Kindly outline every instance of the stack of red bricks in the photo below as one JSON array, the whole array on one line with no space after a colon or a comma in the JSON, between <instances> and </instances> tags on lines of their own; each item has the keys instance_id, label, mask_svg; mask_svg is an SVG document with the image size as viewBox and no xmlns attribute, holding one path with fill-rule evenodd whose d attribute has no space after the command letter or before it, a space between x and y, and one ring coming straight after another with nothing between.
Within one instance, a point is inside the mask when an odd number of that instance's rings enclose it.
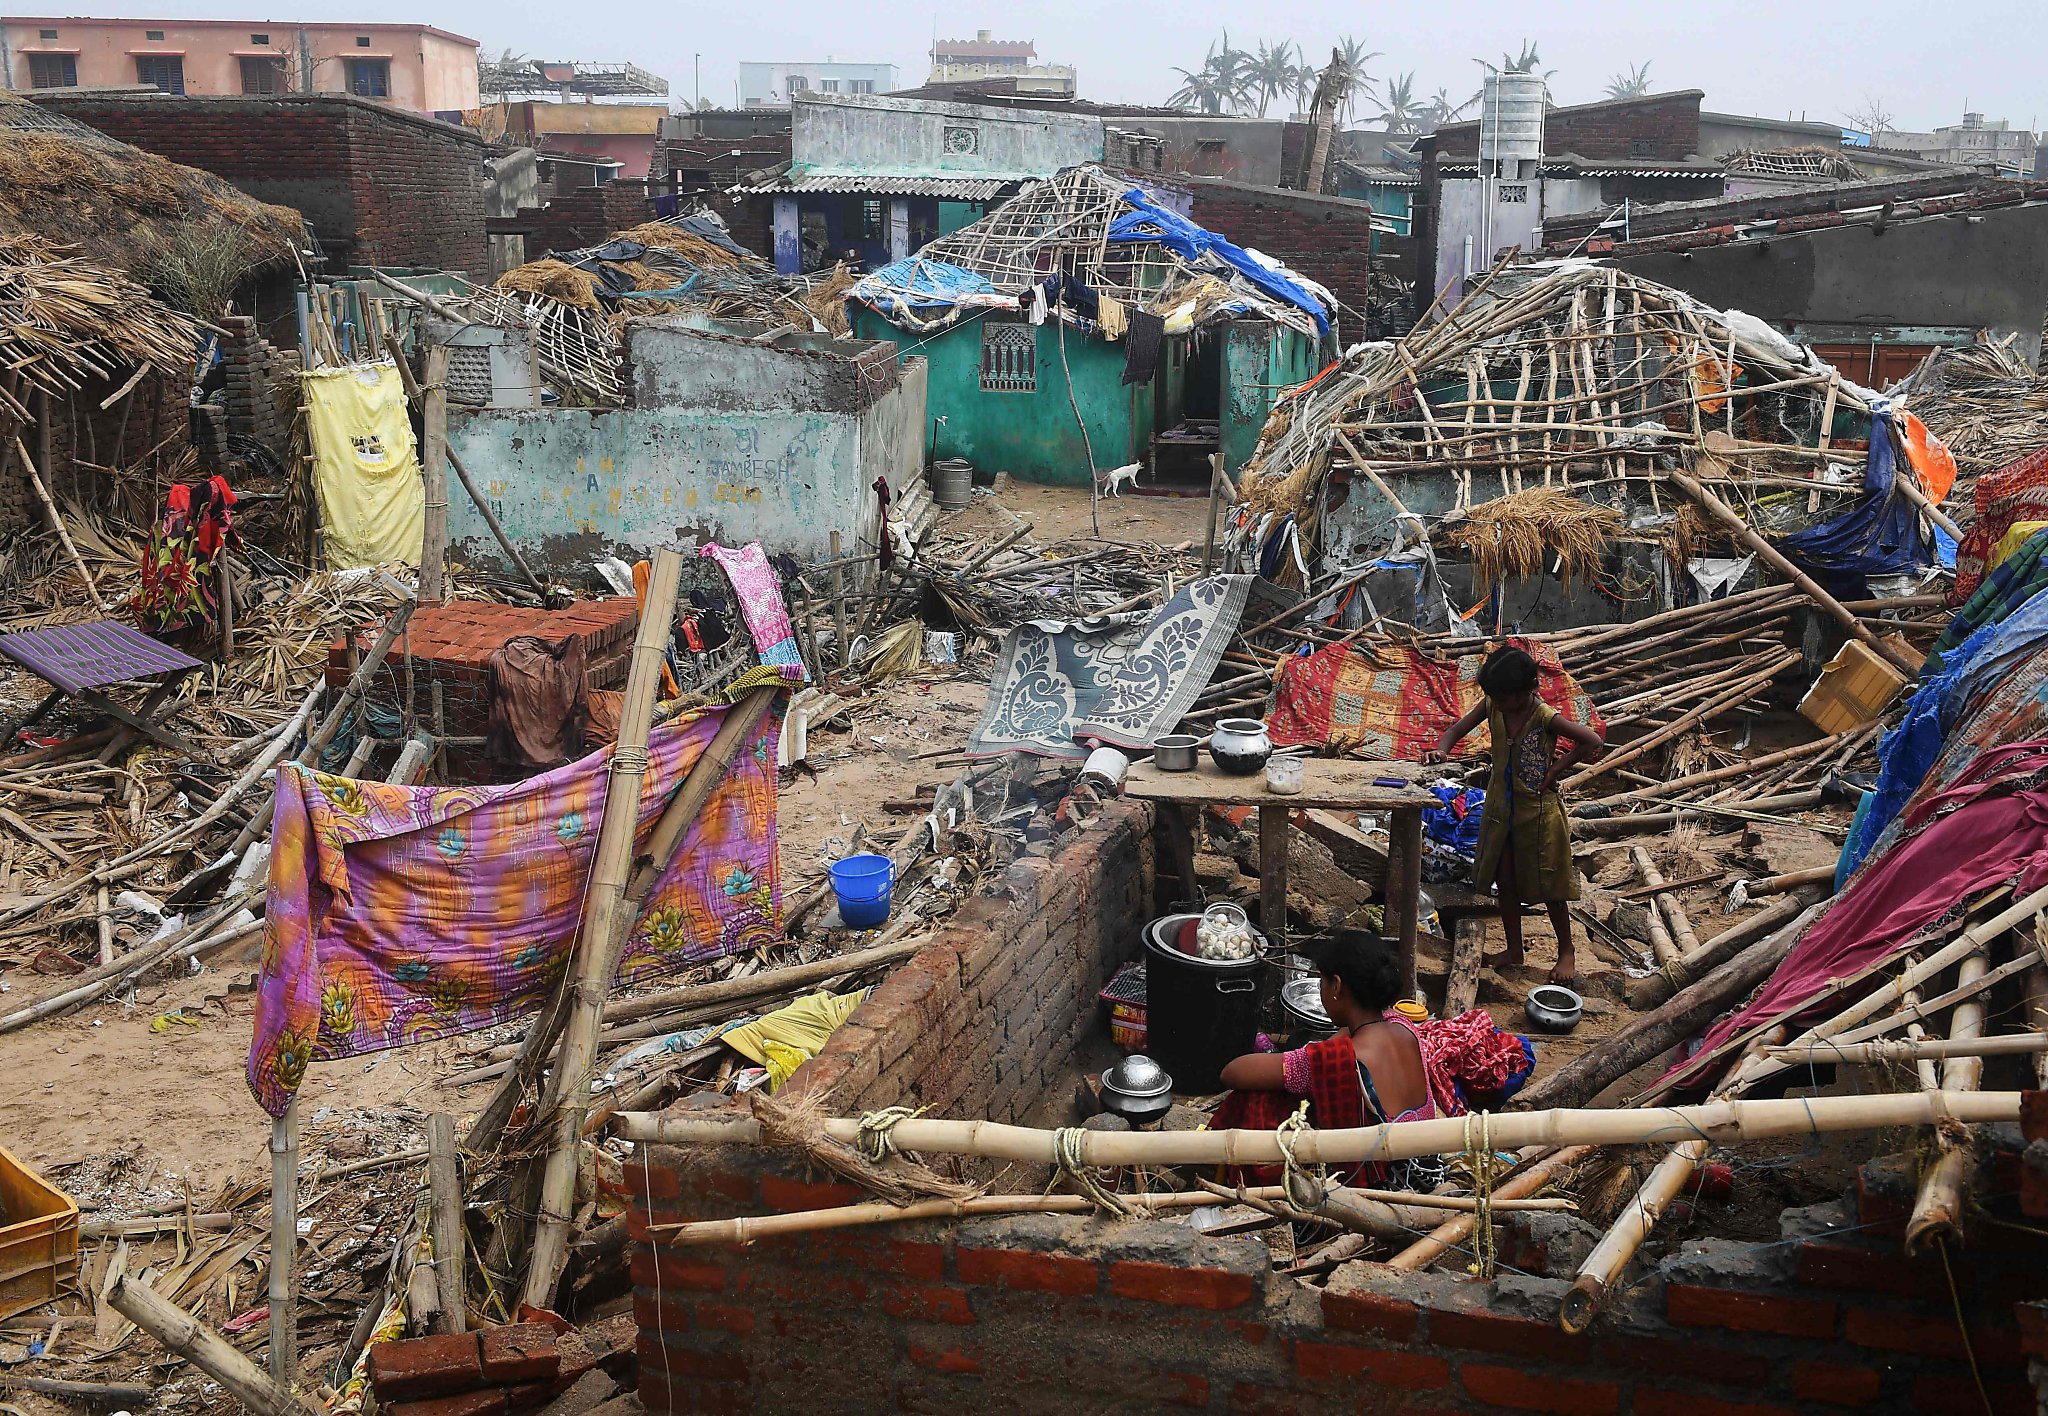
<instances>
[{"instance_id":1,"label":"stack of red bricks","mask_svg":"<svg viewBox=\"0 0 2048 1416\"><path fill-rule=\"evenodd\" d=\"M369 1349L370 1383L385 1416L514 1416L543 1408L593 1414L623 1384L632 1385L634 1330L629 1319L620 1318L579 1331L534 1322L382 1343Z\"/></svg>"},{"instance_id":2,"label":"stack of red bricks","mask_svg":"<svg viewBox=\"0 0 2048 1416\"><path fill-rule=\"evenodd\" d=\"M442 684L447 730L457 735L481 732L488 711L489 657L511 638L530 634L555 644L571 635L582 635L586 657L585 685L591 689L613 689L624 683L638 622L637 603L631 596L582 602L554 611L487 601L457 601L416 607L404 634L388 656L372 696L395 703L402 694L400 677L410 659L416 713L426 712L428 683ZM340 639L330 645L327 681L333 689L345 684L351 671L349 642ZM368 626L357 634L358 651L374 641L376 629Z\"/></svg>"}]
</instances>

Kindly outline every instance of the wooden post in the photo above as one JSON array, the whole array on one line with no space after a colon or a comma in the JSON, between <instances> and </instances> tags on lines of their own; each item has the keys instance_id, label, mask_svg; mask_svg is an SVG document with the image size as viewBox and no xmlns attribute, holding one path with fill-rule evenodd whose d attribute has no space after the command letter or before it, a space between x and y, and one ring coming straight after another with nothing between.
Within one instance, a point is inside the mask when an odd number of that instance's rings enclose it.
<instances>
[{"instance_id":1,"label":"wooden post","mask_svg":"<svg viewBox=\"0 0 2048 1416\"><path fill-rule=\"evenodd\" d=\"M1222 456L1220 451L1210 455L1211 475L1208 491L1207 521L1201 570L1205 576L1211 572L1214 560L1216 530L1219 513L1220 479Z\"/></svg>"},{"instance_id":2,"label":"wooden post","mask_svg":"<svg viewBox=\"0 0 2048 1416\"><path fill-rule=\"evenodd\" d=\"M72 539L53 498L18 432L13 439L15 450L51 525L95 607L103 613L109 608L101 598L97 585Z\"/></svg>"},{"instance_id":3,"label":"wooden post","mask_svg":"<svg viewBox=\"0 0 2048 1416\"><path fill-rule=\"evenodd\" d=\"M1852 613L1696 479L1674 469L1664 474L1694 501L1732 531L1738 540L1800 589L1802 593L1840 622L1853 638L1907 675L1909 681L1918 677L1921 664L1909 660L1878 638Z\"/></svg>"},{"instance_id":4,"label":"wooden post","mask_svg":"<svg viewBox=\"0 0 2048 1416\"><path fill-rule=\"evenodd\" d=\"M1670 963L1679 957L1679 951L1662 916L1658 899L1654 897L1646 903L1648 928L1653 957L1660 965ZM1641 846L1630 847L1632 862L1646 885L1661 888L1663 880L1647 853Z\"/></svg>"},{"instance_id":5,"label":"wooden post","mask_svg":"<svg viewBox=\"0 0 2048 1416\"><path fill-rule=\"evenodd\" d=\"M1287 882L1289 813L1277 801L1261 805L1258 810L1258 830L1260 885L1259 900L1259 928L1271 944L1278 945L1284 937L1287 926L1286 886Z\"/></svg>"},{"instance_id":6,"label":"wooden post","mask_svg":"<svg viewBox=\"0 0 2048 1416\"><path fill-rule=\"evenodd\" d=\"M1485 928L1484 920L1477 916L1460 917L1453 931L1453 950L1445 987L1443 1014L1445 1018L1457 1017L1477 1006ZM1503 901L1503 909L1516 908L1515 902Z\"/></svg>"},{"instance_id":7,"label":"wooden post","mask_svg":"<svg viewBox=\"0 0 2048 1416\"><path fill-rule=\"evenodd\" d=\"M110 1305L169 1349L218 1381L232 1395L257 1416L319 1416L315 1409L266 1377L265 1373L233 1346L147 1286L124 1276L114 1283L107 1294Z\"/></svg>"},{"instance_id":8,"label":"wooden post","mask_svg":"<svg viewBox=\"0 0 2048 1416\"><path fill-rule=\"evenodd\" d=\"M832 561L833 616L835 632L835 654L840 667L845 668L849 664L850 652L847 630L848 620L845 592L844 569L840 563L842 558L842 539L840 531L832 530L829 542Z\"/></svg>"},{"instance_id":9,"label":"wooden post","mask_svg":"<svg viewBox=\"0 0 2048 1416\"><path fill-rule=\"evenodd\" d=\"M216 562L217 594L219 606L219 618L221 662L225 665L232 661L235 643L235 586L231 551L223 547Z\"/></svg>"},{"instance_id":10,"label":"wooden post","mask_svg":"<svg viewBox=\"0 0 2048 1416\"><path fill-rule=\"evenodd\" d=\"M1418 910L1421 888L1423 827L1421 807L1400 807L1390 813L1390 859L1386 908L1397 912L1387 932L1399 941L1399 965L1406 997L1414 997L1417 989L1416 953L1419 930Z\"/></svg>"},{"instance_id":11,"label":"wooden post","mask_svg":"<svg viewBox=\"0 0 2048 1416\"><path fill-rule=\"evenodd\" d=\"M439 1308L437 1332L458 1334L467 1330L466 1272L467 1251L454 1117L436 1112L428 1117L428 1177L432 1200L431 1233Z\"/></svg>"},{"instance_id":12,"label":"wooden post","mask_svg":"<svg viewBox=\"0 0 2048 1416\"><path fill-rule=\"evenodd\" d=\"M563 1039L540 1113L552 1128L523 1300L534 1307L551 1311L555 1287L566 1259L575 1180L602 1009L616 957L616 917L628 883L654 703L673 623L683 562L681 552L666 547L657 552L626 685L619 735L609 770L607 791L573 965Z\"/></svg>"},{"instance_id":13,"label":"wooden post","mask_svg":"<svg viewBox=\"0 0 2048 1416\"><path fill-rule=\"evenodd\" d=\"M273 1120L270 1142L271 1162L271 1245L268 1290L269 1318L269 1377L280 1388L289 1393L295 1378L297 1362L295 1253L297 1238L297 1171L298 1151L296 1098L288 1106L284 1116Z\"/></svg>"},{"instance_id":14,"label":"wooden post","mask_svg":"<svg viewBox=\"0 0 2048 1416\"><path fill-rule=\"evenodd\" d=\"M444 571L447 534L447 412L446 389L450 358L446 345L430 344L426 348L423 386L423 432L422 471L424 490L424 519L419 581L419 599L436 605L444 600Z\"/></svg>"}]
</instances>

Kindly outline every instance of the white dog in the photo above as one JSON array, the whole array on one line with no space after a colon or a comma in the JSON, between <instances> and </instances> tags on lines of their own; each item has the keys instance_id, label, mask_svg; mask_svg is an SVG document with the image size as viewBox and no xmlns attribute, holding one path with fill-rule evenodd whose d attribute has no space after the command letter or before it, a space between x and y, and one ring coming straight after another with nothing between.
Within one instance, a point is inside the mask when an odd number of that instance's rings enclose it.
<instances>
[{"instance_id":1,"label":"white dog","mask_svg":"<svg viewBox=\"0 0 2048 1416\"><path fill-rule=\"evenodd\" d=\"M1107 470L1099 474L1099 486L1104 494L1121 498L1121 487L1134 484L1143 466L1142 462L1127 465Z\"/></svg>"}]
</instances>

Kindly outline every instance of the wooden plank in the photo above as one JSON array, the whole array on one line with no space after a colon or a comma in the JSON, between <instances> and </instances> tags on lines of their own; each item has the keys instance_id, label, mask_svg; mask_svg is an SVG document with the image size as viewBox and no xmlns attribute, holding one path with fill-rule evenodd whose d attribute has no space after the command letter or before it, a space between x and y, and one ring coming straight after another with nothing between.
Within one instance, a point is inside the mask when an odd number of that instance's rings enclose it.
<instances>
[{"instance_id":1,"label":"wooden plank","mask_svg":"<svg viewBox=\"0 0 2048 1416\"><path fill-rule=\"evenodd\" d=\"M1303 791L1280 796L1266 790L1264 773L1230 777L1206 762L1190 773L1164 773L1149 762L1133 763L1125 779L1126 795L1142 799L1203 805L1259 807L1269 802L1286 811L1329 809L1348 811L1393 811L1437 805L1435 797L1415 781L1439 770L1412 763L1305 758ZM1375 778L1400 778L1410 784L1396 789L1374 785Z\"/></svg>"}]
</instances>

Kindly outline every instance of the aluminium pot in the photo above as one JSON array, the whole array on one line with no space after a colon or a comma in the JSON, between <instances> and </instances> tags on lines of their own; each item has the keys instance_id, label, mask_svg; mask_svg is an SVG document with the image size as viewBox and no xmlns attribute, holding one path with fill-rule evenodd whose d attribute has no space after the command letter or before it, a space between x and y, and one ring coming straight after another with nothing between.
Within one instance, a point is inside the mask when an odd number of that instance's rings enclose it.
<instances>
[{"instance_id":1,"label":"aluminium pot","mask_svg":"<svg viewBox=\"0 0 2048 1416\"><path fill-rule=\"evenodd\" d=\"M1201 738L1186 734L1170 734L1155 739L1152 745L1152 762L1158 770L1166 772L1188 772L1196 769Z\"/></svg>"},{"instance_id":2,"label":"aluminium pot","mask_svg":"<svg viewBox=\"0 0 2048 1416\"><path fill-rule=\"evenodd\" d=\"M1218 722L1209 739L1210 755L1218 769L1229 775L1248 776L1260 772L1272 754L1273 748L1265 723L1259 719L1227 718Z\"/></svg>"},{"instance_id":3,"label":"aluminium pot","mask_svg":"<svg viewBox=\"0 0 2048 1416\"><path fill-rule=\"evenodd\" d=\"M1292 979L1281 986L1280 993L1281 1013L1290 1033L1298 1040L1317 1040L1335 1036L1339 1029L1324 1010L1320 996L1320 980L1316 974L1310 974Z\"/></svg>"},{"instance_id":4,"label":"aluminium pot","mask_svg":"<svg viewBox=\"0 0 2048 1416\"><path fill-rule=\"evenodd\" d=\"M1122 1117L1135 1126L1148 1124L1162 1119L1173 1104L1173 1078L1147 1055L1135 1052L1101 1073L1101 1100L1105 1110Z\"/></svg>"}]
</instances>

